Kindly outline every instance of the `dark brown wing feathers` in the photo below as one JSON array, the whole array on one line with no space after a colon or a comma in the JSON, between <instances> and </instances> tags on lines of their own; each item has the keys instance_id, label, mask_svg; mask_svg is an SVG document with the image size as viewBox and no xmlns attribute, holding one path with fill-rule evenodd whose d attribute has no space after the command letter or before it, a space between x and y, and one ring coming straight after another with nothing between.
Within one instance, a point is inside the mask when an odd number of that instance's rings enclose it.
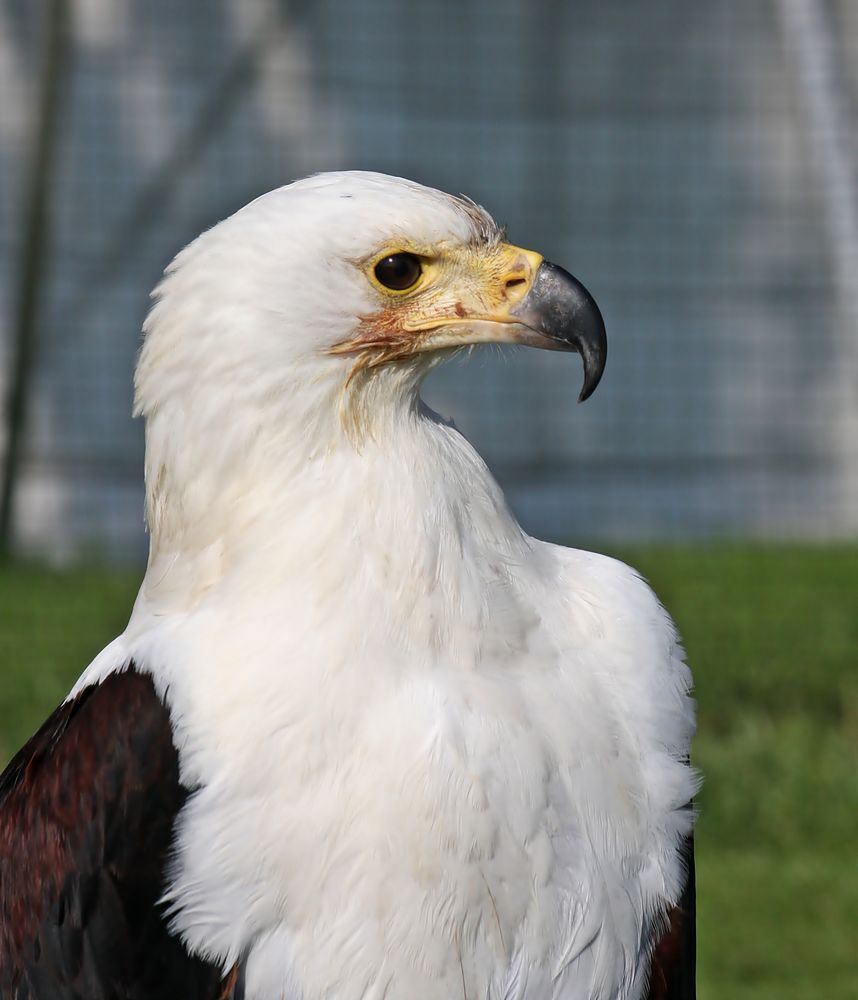
<instances>
[{"instance_id":1,"label":"dark brown wing feathers","mask_svg":"<svg viewBox=\"0 0 858 1000\"><path fill-rule=\"evenodd\" d=\"M59 707L12 761L0 779L0 996L17 1000L175 1000L215 1000L223 995L222 975L216 967L190 956L179 939L170 935L158 903L164 884L164 865L170 850L175 819L189 792L180 783L169 715L147 675L131 669L113 675Z\"/></svg>"},{"instance_id":2,"label":"dark brown wing feathers","mask_svg":"<svg viewBox=\"0 0 858 1000\"><path fill-rule=\"evenodd\" d=\"M694 854L693 837L689 836L684 842L682 854L687 874L686 883L680 903L670 912L668 927L655 949L652 961L648 1000L696 1000L696 911Z\"/></svg>"}]
</instances>

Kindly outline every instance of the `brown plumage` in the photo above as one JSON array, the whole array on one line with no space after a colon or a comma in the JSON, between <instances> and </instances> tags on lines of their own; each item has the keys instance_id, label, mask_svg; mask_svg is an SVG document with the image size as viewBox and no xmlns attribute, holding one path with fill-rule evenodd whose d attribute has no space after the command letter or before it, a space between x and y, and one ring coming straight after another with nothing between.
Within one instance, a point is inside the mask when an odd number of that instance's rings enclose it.
<instances>
[{"instance_id":1,"label":"brown plumage","mask_svg":"<svg viewBox=\"0 0 858 1000\"><path fill-rule=\"evenodd\" d=\"M694 854L693 837L689 836L685 841L682 852L687 874L685 886L681 900L668 916L668 925L653 954L647 1000L696 1000L696 912Z\"/></svg>"},{"instance_id":2,"label":"brown plumage","mask_svg":"<svg viewBox=\"0 0 858 1000\"><path fill-rule=\"evenodd\" d=\"M234 974L224 984L220 969L190 956L179 939L170 934L159 903L176 815L190 792L180 784L169 714L147 676L131 669L112 675L58 708L11 762L0 780L0 993L4 1000L160 1000L212 1000L233 995Z\"/></svg>"}]
</instances>

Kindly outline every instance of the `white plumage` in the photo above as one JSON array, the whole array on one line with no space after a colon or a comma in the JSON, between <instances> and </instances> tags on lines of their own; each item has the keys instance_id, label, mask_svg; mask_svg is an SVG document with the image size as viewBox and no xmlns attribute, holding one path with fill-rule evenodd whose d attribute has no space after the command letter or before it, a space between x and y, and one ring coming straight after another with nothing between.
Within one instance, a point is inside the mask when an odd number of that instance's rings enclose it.
<instances>
[{"instance_id":1,"label":"white plumage","mask_svg":"<svg viewBox=\"0 0 858 1000\"><path fill-rule=\"evenodd\" d=\"M378 307L378 293L357 263L399 240L418 247L476 246L493 232L490 220L472 205L405 181L372 174L346 173L314 177L267 194L200 237L177 257L156 293L137 372L137 411L146 417L147 518L152 536L149 567L127 629L89 666L76 691L131 662L150 673L170 708L184 783L198 789L180 815L168 898L174 927L193 950L228 966L243 962L248 1000L485 1000L635 1000L645 989L649 952L684 882L677 848L689 829L694 776L686 762L693 725L690 678L671 622L645 583L616 560L536 541L521 531L488 469L465 439L419 402L419 381L440 354L423 352L349 378L355 357L327 353Z\"/></svg>"}]
</instances>

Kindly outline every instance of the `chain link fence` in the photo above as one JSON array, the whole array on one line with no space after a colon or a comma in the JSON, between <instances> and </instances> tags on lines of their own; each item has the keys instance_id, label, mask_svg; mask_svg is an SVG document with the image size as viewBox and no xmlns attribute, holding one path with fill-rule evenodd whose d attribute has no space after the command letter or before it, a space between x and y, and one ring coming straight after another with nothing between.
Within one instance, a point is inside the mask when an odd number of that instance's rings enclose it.
<instances>
[{"instance_id":1,"label":"chain link fence","mask_svg":"<svg viewBox=\"0 0 858 1000\"><path fill-rule=\"evenodd\" d=\"M445 0L435 3L245 0L9 0L0 9L0 388L5 396L3 528L8 546L61 558L88 554L128 559L142 555L142 428L130 418L132 370L149 291L176 249L259 193L312 171L347 168L377 169L471 195L508 226L512 239L565 265L591 288L607 320L611 352L605 379L591 402L577 408L578 360L531 352L481 352L432 376L424 393L433 407L451 416L487 458L528 530L560 540L853 536L858 525L858 205L855 186L858 78L858 6L846 0L724 0L717 4L620 0Z\"/></svg>"}]
</instances>

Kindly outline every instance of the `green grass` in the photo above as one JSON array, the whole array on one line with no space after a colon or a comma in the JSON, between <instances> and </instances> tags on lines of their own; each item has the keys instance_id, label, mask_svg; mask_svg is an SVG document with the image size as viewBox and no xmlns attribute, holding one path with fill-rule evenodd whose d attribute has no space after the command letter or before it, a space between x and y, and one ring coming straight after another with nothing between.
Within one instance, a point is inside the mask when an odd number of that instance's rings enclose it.
<instances>
[{"instance_id":1,"label":"green grass","mask_svg":"<svg viewBox=\"0 0 858 1000\"><path fill-rule=\"evenodd\" d=\"M709 548L641 549L619 552L648 578L679 625L695 676L700 722L693 757L705 780L697 800L698 914L701 1000L856 1000L858 989L858 547L737 546Z\"/></svg>"},{"instance_id":2,"label":"green grass","mask_svg":"<svg viewBox=\"0 0 858 1000\"><path fill-rule=\"evenodd\" d=\"M125 628L141 574L93 569L57 571L35 567L0 563L0 719L5 720L0 730L0 759L5 761L41 723L46 715L66 693L81 670L104 645Z\"/></svg>"},{"instance_id":3,"label":"green grass","mask_svg":"<svg viewBox=\"0 0 858 1000\"><path fill-rule=\"evenodd\" d=\"M641 547L615 552L647 576L679 624L696 678L701 728L693 756L704 777L697 837L701 1000L854 1000L858 995L858 547L721 546L717 547ZM92 570L62 572L15 566L0 568L0 715L6 722L0 733L0 756L7 758L61 698L83 665L125 624L137 584L136 574Z\"/></svg>"}]
</instances>

